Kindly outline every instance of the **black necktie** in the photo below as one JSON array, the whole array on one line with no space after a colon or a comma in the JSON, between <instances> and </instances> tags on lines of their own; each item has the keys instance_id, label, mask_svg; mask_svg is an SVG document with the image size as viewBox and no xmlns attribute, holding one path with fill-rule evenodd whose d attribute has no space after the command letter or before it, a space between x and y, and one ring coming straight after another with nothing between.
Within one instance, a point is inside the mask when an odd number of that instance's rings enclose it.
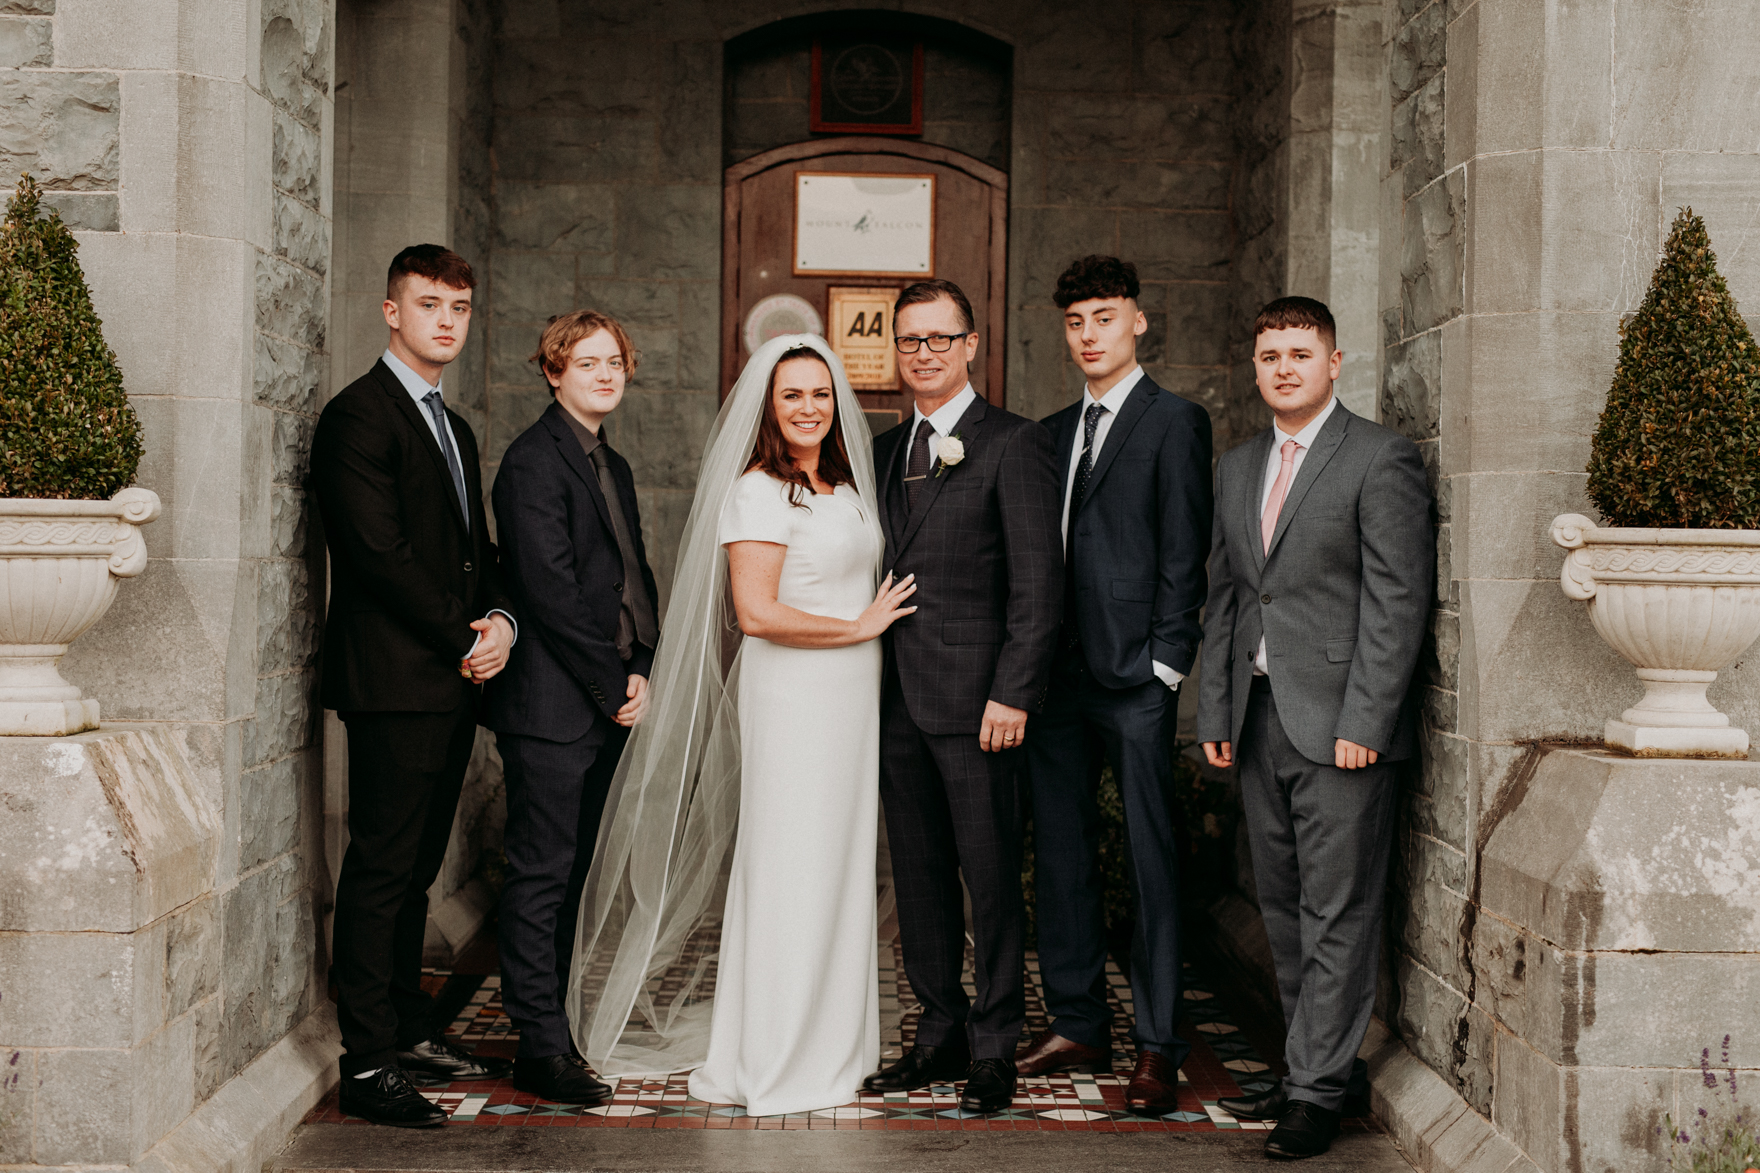
<instances>
[{"instance_id":1,"label":"black necktie","mask_svg":"<svg viewBox=\"0 0 1760 1173\"><path fill-rule=\"evenodd\" d=\"M1084 444L1079 458L1069 506L1070 522L1070 531L1073 535L1075 517L1084 499L1093 466L1093 452L1098 425L1107 409L1098 403L1090 403L1086 410L1084 418Z\"/></svg>"},{"instance_id":2,"label":"black necktie","mask_svg":"<svg viewBox=\"0 0 1760 1173\"><path fill-rule=\"evenodd\" d=\"M905 478L908 506L913 512L921 489L929 473L931 462L929 443L933 430L928 420L924 419L919 423L913 440Z\"/></svg>"},{"instance_id":3,"label":"black necktie","mask_svg":"<svg viewBox=\"0 0 1760 1173\"><path fill-rule=\"evenodd\" d=\"M623 591L617 642L620 657L627 662L631 657L637 641L650 648L657 646L657 626L652 602L648 596L619 496L618 488L609 463L609 450L602 441L588 453L611 516L613 530L623 565Z\"/></svg>"},{"instance_id":4,"label":"black necktie","mask_svg":"<svg viewBox=\"0 0 1760 1173\"><path fill-rule=\"evenodd\" d=\"M453 444L440 390L436 389L424 396L423 401L433 419L439 445L445 457L455 488L468 532L470 526L471 511L468 504L464 478L460 461Z\"/></svg>"}]
</instances>

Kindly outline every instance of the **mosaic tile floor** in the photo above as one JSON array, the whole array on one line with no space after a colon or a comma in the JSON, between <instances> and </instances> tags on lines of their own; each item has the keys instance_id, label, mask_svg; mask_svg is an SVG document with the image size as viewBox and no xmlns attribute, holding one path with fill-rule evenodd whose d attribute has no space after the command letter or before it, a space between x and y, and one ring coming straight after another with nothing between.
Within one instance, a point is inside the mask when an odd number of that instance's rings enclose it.
<instances>
[{"instance_id":1,"label":"mosaic tile floor","mask_svg":"<svg viewBox=\"0 0 1760 1173\"><path fill-rule=\"evenodd\" d=\"M1128 982L1109 960L1110 1000L1115 1004L1112 1075L1060 1074L1021 1082L1010 1110L985 1116L961 1112L955 1087L946 1084L909 1093L862 1095L851 1104L804 1114L751 1118L739 1107L713 1105L689 1098L686 1077L612 1080L617 1093L609 1103L590 1108L541 1102L504 1081L428 1085L422 1093L449 1113L449 1126L649 1127L656 1128L1137 1131L1205 1131L1270 1128L1269 1124L1237 1120L1216 1107L1218 1098L1270 1088L1268 1068L1238 1024L1228 1018L1214 984L1201 968L1187 963L1183 1035L1194 1047L1181 1072L1178 1110L1156 1119L1127 1112L1123 1099L1135 1051L1129 1037L1131 998ZM442 1005L459 1008L447 1034L457 1042L492 1055L513 1056L519 1037L501 1008L499 975L430 972L424 981ZM898 1056L902 1039L912 1037L918 1013L895 944L881 946L882 1046L884 1062ZM1028 1034L1037 1033L1046 1023L1038 982L1038 960L1028 954ZM307 1123L364 1123L339 1112L334 1091L307 1116ZM1373 1127L1367 1120L1345 1122L1348 1131Z\"/></svg>"}]
</instances>

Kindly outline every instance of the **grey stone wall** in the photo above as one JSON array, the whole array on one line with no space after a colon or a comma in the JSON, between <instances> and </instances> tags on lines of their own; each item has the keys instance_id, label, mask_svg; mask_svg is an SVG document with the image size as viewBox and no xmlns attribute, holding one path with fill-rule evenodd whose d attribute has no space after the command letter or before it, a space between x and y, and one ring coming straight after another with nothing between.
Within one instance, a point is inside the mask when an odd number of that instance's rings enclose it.
<instances>
[{"instance_id":1,"label":"grey stone wall","mask_svg":"<svg viewBox=\"0 0 1760 1173\"><path fill-rule=\"evenodd\" d=\"M1707 998L1687 1007L1671 992L1707 980L1742 989L1760 963L1752 931L1722 932L1715 957L1672 930L1600 931L1631 919L1633 877L1598 864L1513 881L1505 872L1535 865L1542 840L1561 855L1617 840L1634 868L1666 866L1675 853L1660 837L1692 838L1711 776L1659 767L1652 781L1680 814L1616 823L1554 745L1600 741L1604 722L1642 694L1631 668L1596 637L1583 606L1563 596L1548 525L1558 512L1594 513L1583 493L1590 438L1618 357L1618 320L1640 303L1675 209L1688 203L1705 216L1730 288L1751 318L1760 289L1755 250L1760 144L1730 128L1754 104L1754 90L1735 81L1760 42L1733 2L1663 12L1629 0L1597 0L1552 11L1515 0L1390 0L1386 14L1391 149L1382 189L1383 419L1420 442L1438 495L1438 599L1422 672L1425 724L1423 767L1406 789L1394 887L1395 982L1383 1005L1408 1046L1543 1169L1657 1168L1656 1118L1692 1112L1698 1048L1718 1041L1731 1014ZM1711 696L1734 720L1754 731L1760 685L1751 656L1719 677ZM1731 898L1705 889L1690 923L1715 924ZM1754 1066L1754 1051L1737 1039L1736 1065Z\"/></svg>"},{"instance_id":2,"label":"grey stone wall","mask_svg":"<svg viewBox=\"0 0 1760 1173\"><path fill-rule=\"evenodd\" d=\"M319 604L303 488L307 443L327 372L331 43L328 0L167 0L147 20L133 0L15 1L0 6L0 149L7 167L38 172L75 228L92 296L144 429L145 454L136 480L162 497L165 515L145 532L151 562L64 661L64 673L100 702L106 729L74 740L11 739L0 774L9 835L57 836L56 804L77 793L88 805L93 848L48 885L15 874L25 854L11 850L0 936L0 1049L27 1074L8 1088L0 1163L67 1166L131 1164L190 1116L203 1112L227 1082L325 1009L315 912L323 885L313 663ZM283 1109L263 1085L265 1119Z\"/></svg>"}]
</instances>

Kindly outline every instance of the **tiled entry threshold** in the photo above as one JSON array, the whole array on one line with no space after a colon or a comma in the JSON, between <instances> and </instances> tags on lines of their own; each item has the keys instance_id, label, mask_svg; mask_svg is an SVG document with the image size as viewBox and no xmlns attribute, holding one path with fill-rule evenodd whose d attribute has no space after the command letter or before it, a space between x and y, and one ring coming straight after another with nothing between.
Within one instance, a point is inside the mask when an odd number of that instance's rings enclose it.
<instances>
[{"instance_id":1,"label":"tiled entry threshold","mask_svg":"<svg viewBox=\"0 0 1760 1173\"><path fill-rule=\"evenodd\" d=\"M525 1127L1140 1132L1202 1132L1269 1128L1269 1124L1237 1120L1216 1106L1219 1098L1269 1089L1268 1067L1236 1022L1231 1021L1205 970L1188 962L1185 971L1186 1014L1181 1030L1193 1051L1181 1070L1178 1110L1157 1118L1131 1114L1123 1105L1135 1049L1129 1037L1131 997L1128 982L1109 960L1110 999L1115 1003L1112 1075L1061 1074L1021 1081L1009 1110L985 1116L961 1112L955 1087L945 1084L907 1093L862 1096L847 1105L787 1116L750 1117L740 1108L691 1100L684 1074L657 1079L612 1079L616 1094L609 1103L594 1107L552 1104L515 1089L509 1080L427 1085L422 1093L449 1113L448 1127ZM491 1055L513 1056L519 1037L501 1008L499 975L430 972L423 981L444 1005L460 1007L448 1037ZM890 1061L914 1030L918 1010L905 978L895 942L880 947L884 1060ZM1046 1024L1035 956L1028 954L1028 1033L1035 1033ZM308 1115L306 1123L365 1123L340 1112L334 1091ZM1345 1121L1347 1132L1373 1128L1368 1120Z\"/></svg>"}]
</instances>

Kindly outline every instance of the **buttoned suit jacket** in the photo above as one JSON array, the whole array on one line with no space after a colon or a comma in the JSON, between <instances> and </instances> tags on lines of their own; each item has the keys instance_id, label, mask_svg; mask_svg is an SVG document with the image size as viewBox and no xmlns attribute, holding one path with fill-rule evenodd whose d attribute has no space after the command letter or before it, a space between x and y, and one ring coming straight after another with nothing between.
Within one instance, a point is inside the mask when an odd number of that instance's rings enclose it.
<instances>
[{"instance_id":1,"label":"buttoned suit jacket","mask_svg":"<svg viewBox=\"0 0 1760 1173\"><path fill-rule=\"evenodd\" d=\"M448 411L471 514L468 527L447 462L425 415L382 359L368 373L342 390L322 411L312 444L311 484L319 506L330 555L330 600L323 643L322 704L337 711L448 712L481 692L457 668L478 637L469 624L498 609L518 615L504 589L483 506L476 440L464 418Z\"/></svg>"},{"instance_id":2,"label":"buttoned suit jacket","mask_svg":"<svg viewBox=\"0 0 1760 1173\"><path fill-rule=\"evenodd\" d=\"M1406 437L1351 413L1341 402L1325 422L1287 490L1268 554L1262 540L1260 503L1276 429L1268 428L1219 460L1198 722L1199 740L1239 742L1247 708L1253 663L1261 636L1266 640L1270 686L1285 733L1304 758L1333 764L1337 738L1376 750L1383 760L1400 761L1416 752L1416 715L1408 691L1428 622L1435 571L1432 501L1418 448Z\"/></svg>"},{"instance_id":3,"label":"buttoned suit jacket","mask_svg":"<svg viewBox=\"0 0 1760 1173\"><path fill-rule=\"evenodd\" d=\"M616 638L626 583L610 510L593 465L559 405L553 402L534 424L512 442L503 456L491 494L508 592L519 608L523 628L506 667L486 689L484 724L495 731L569 742L587 733L596 710L612 718L627 701L627 676L650 673L654 651L638 643L627 666L618 653ZM607 447L609 466L650 599L658 609L656 582L646 557L632 472L626 458Z\"/></svg>"},{"instance_id":4,"label":"buttoned suit jacket","mask_svg":"<svg viewBox=\"0 0 1760 1173\"><path fill-rule=\"evenodd\" d=\"M915 416L874 440L886 566L898 577L917 575L916 612L895 622L884 638L888 672L896 672L912 720L927 734L978 734L987 700L1036 713L1042 705L1062 607L1061 504L1050 437L1041 425L977 399L952 429L965 445L964 459L950 466L935 463L912 511L903 483Z\"/></svg>"},{"instance_id":5,"label":"buttoned suit jacket","mask_svg":"<svg viewBox=\"0 0 1760 1173\"><path fill-rule=\"evenodd\" d=\"M1084 659L1099 684L1116 689L1134 687L1155 679L1151 661L1159 661L1184 676L1192 670L1202 632L1199 617L1206 598L1206 565L1212 528L1211 421L1205 409L1163 389L1145 374L1126 398L1093 464L1084 498L1070 518L1068 544L1074 562L1075 614ZM1076 403L1044 419L1060 462L1059 487L1068 485L1089 398L1085 395Z\"/></svg>"}]
</instances>

